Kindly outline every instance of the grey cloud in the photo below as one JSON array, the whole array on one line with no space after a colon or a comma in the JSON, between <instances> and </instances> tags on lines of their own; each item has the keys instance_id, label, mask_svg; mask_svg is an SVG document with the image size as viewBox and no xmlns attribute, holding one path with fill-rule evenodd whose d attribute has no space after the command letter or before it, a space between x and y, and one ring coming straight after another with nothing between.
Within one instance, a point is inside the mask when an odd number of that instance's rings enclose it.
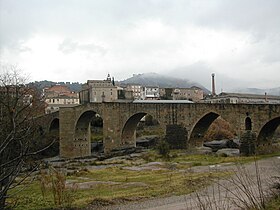
<instances>
[{"instance_id":1,"label":"grey cloud","mask_svg":"<svg viewBox=\"0 0 280 210\"><path fill-rule=\"evenodd\" d=\"M280 30L279 26L280 22L279 14L280 2L279 0L245 0L220 0L216 2L218 6L211 8L202 14L200 13L195 20L198 23L203 25L207 27L214 27L230 28L234 30L240 30L249 31L257 37L264 38L266 33L273 33Z\"/></svg>"},{"instance_id":2,"label":"grey cloud","mask_svg":"<svg viewBox=\"0 0 280 210\"><path fill-rule=\"evenodd\" d=\"M78 43L80 42L76 42L70 39L64 39L64 41L59 45L58 50L66 54L71 53L73 53L78 50L85 51L89 53L94 53L102 55L105 55L107 51L104 47L97 45L93 43L83 44Z\"/></svg>"},{"instance_id":3,"label":"grey cloud","mask_svg":"<svg viewBox=\"0 0 280 210\"><path fill-rule=\"evenodd\" d=\"M59 45L58 50L60 50L62 52L67 54L68 53L72 53L77 50L78 43L76 42L74 42L70 39L66 39Z\"/></svg>"},{"instance_id":4,"label":"grey cloud","mask_svg":"<svg viewBox=\"0 0 280 210\"><path fill-rule=\"evenodd\" d=\"M256 37L262 37L270 31L279 31L280 20L279 15L280 1L276 0L233 0L213 0L209 1L195 0L163 0L159 1L155 0L106 0L102 1L96 0L85 0L81 1L67 0L62 0L58 1L52 0L30 0L22 1L0 0L0 28L6 32L1 34L0 37L1 46L8 42L18 39L27 39L34 33L41 32L64 33L79 37L86 33L94 33L98 30L111 30L108 28L121 28L129 25L133 22L141 19L150 18L158 18L167 24L183 27L187 24L196 24L204 27L217 28L232 28L235 30L252 30Z\"/></svg>"},{"instance_id":5,"label":"grey cloud","mask_svg":"<svg viewBox=\"0 0 280 210\"><path fill-rule=\"evenodd\" d=\"M125 36L130 29L143 20L159 20L165 25L172 26L176 32L187 30L190 25L217 31L224 30L232 32L241 31L248 35L249 49L244 55L236 55L245 58L234 63L229 64L229 68L241 70L244 61L249 67L250 62L257 60L272 65L278 68L280 55L280 44L279 40L280 30L280 21L279 14L280 0L213 0L209 1L201 0L96 0L39 0L0 0L0 58L2 49L7 49L15 54L21 52L27 52L31 50L24 43L36 34L59 37L72 37L62 41L58 47L60 51L66 54L78 51L94 54L104 55L109 51L96 41L85 42L82 40L94 40L99 39L110 46L110 53L118 62L122 61L121 67L113 67L121 69L123 75L133 68L140 72L149 69L154 69L162 60L162 53L167 58L170 53L176 55L180 42L168 42L164 39L140 41L132 38L129 42ZM211 69L207 63L199 62L176 70L176 74L200 82L206 86L210 86L209 75L216 69ZM217 74L217 82L222 80L228 87L245 82L229 79L231 75ZM155 65L143 65L146 56L151 58ZM255 75L262 70L253 65ZM131 66L127 66L131 59L136 61ZM122 56L127 50L126 59ZM279 74L273 77L279 79ZM164 70L158 68L158 72ZM218 69L221 73L224 69ZM160 54L158 57L154 56Z\"/></svg>"},{"instance_id":6,"label":"grey cloud","mask_svg":"<svg viewBox=\"0 0 280 210\"><path fill-rule=\"evenodd\" d=\"M229 91L236 86L237 83L240 87L246 87L246 81L234 79L231 77L219 72L215 69L213 69L206 64L206 63L200 61L187 66L185 66L179 67L170 71L166 73L167 75L174 76L179 78L183 78L190 79L190 80L198 82L203 85L210 90L211 90L211 74L214 73L216 74L215 79L216 77L216 91L219 92L225 91Z\"/></svg>"}]
</instances>

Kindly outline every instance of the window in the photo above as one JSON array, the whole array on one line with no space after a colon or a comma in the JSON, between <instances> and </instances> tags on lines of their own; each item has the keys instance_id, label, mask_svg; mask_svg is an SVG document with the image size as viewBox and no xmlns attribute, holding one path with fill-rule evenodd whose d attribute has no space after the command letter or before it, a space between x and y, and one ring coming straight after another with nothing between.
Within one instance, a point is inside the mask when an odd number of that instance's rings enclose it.
<instances>
[{"instance_id":1,"label":"window","mask_svg":"<svg viewBox=\"0 0 280 210\"><path fill-rule=\"evenodd\" d=\"M245 120L245 130L252 130L252 122L250 117L247 117Z\"/></svg>"}]
</instances>

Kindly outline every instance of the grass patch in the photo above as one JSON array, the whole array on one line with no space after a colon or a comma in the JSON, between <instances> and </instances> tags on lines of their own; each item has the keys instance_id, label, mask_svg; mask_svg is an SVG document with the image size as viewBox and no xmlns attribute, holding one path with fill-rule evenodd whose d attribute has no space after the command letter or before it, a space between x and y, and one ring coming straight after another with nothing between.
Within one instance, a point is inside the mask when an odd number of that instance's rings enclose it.
<instances>
[{"instance_id":1,"label":"grass patch","mask_svg":"<svg viewBox=\"0 0 280 210\"><path fill-rule=\"evenodd\" d=\"M274 210L279 209L280 205L280 196L278 195L279 196L275 197L269 201L268 202L265 208L265 210Z\"/></svg>"},{"instance_id":2,"label":"grass patch","mask_svg":"<svg viewBox=\"0 0 280 210\"><path fill-rule=\"evenodd\" d=\"M150 171L134 171L126 170L116 167L109 168L90 171L83 175L83 182L102 181L101 183L90 189L79 189L74 192L75 201L73 202L72 206L82 208L95 202L101 205L103 201L109 203L123 202L129 200L137 200L145 198L186 194L192 192L210 183L215 178L228 175L228 174L219 172L215 173L190 173L175 171L164 170ZM15 197L8 201L18 201L15 209L50 209L56 207L53 200L52 193L48 190L43 198L39 182L35 180L32 184L25 188ZM78 185L82 181L74 176L68 176L67 180L77 180Z\"/></svg>"},{"instance_id":3,"label":"grass patch","mask_svg":"<svg viewBox=\"0 0 280 210\"><path fill-rule=\"evenodd\" d=\"M156 197L187 194L210 184L214 179L230 175L227 173L216 171L212 172L208 171L203 173L185 172L189 170L176 170L179 169L187 169L196 166L203 166L227 163L244 163L253 161L257 159L266 158L280 154L278 153L267 155L262 155L255 157L224 157L213 155L189 155L183 150L171 150L169 159L164 158L155 151L151 150L134 160L111 160L114 164L118 163L121 165L101 169L91 170L80 170L85 166L81 164L79 172L75 173L66 177L67 182L72 181L78 184L93 182L97 183L90 188L84 189L78 187L75 192L69 191L69 195L75 198L71 206L78 208L82 208L91 205L96 206L127 202L131 200L137 200ZM42 195L39 181L35 181L30 184L26 183L18 194L14 197L8 200L11 203L16 203L15 209L27 210L28 209L54 209L58 207L55 204L51 190L47 190L45 196ZM126 170L122 168L125 165L136 165L137 160L140 163L159 161L165 163L164 170L142 170L138 171ZM87 165L102 165L101 160L94 163L90 163ZM279 204L279 199L272 202L271 206ZM8 193L12 194L19 189L13 189Z\"/></svg>"}]
</instances>

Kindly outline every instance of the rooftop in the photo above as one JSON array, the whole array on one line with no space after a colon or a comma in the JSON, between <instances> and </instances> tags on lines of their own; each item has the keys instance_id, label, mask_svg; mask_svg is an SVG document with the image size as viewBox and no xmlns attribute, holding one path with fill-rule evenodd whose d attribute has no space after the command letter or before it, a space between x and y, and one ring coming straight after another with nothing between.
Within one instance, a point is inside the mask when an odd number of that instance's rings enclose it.
<instances>
[{"instance_id":1,"label":"rooftop","mask_svg":"<svg viewBox=\"0 0 280 210\"><path fill-rule=\"evenodd\" d=\"M190 103L194 103L194 102L187 100L134 100L133 103L155 103L159 104L161 103L176 104L185 103L189 104Z\"/></svg>"},{"instance_id":2,"label":"rooftop","mask_svg":"<svg viewBox=\"0 0 280 210\"><path fill-rule=\"evenodd\" d=\"M241 97L245 98L243 97L250 98L264 98L266 97L268 99L279 99L280 101L280 96L268 95L265 96L265 94L261 95L257 94L253 94L239 93L229 93L223 92L219 94L218 97L224 97L222 96L228 97L226 96L231 97L236 97L241 98Z\"/></svg>"}]
</instances>

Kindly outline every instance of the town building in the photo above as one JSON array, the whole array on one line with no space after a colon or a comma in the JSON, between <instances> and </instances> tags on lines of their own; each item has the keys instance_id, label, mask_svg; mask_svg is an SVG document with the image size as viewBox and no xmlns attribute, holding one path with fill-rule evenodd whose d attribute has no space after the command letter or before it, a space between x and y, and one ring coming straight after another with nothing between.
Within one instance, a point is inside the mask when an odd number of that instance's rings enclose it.
<instances>
[{"instance_id":1,"label":"town building","mask_svg":"<svg viewBox=\"0 0 280 210\"><path fill-rule=\"evenodd\" d=\"M196 102L198 102L203 99L203 90L197 87L192 87L190 88L175 88L172 93L172 99L175 100L188 100Z\"/></svg>"},{"instance_id":2,"label":"town building","mask_svg":"<svg viewBox=\"0 0 280 210\"><path fill-rule=\"evenodd\" d=\"M160 88L160 98L164 100L188 100L196 102L198 102L203 99L204 94L202 89L194 86L190 88Z\"/></svg>"},{"instance_id":3,"label":"town building","mask_svg":"<svg viewBox=\"0 0 280 210\"><path fill-rule=\"evenodd\" d=\"M212 96L206 97L203 101L206 103L223 103L242 104L261 104L265 103L270 104L280 104L280 96L276 96L268 95L266 93L263 95L251 94L233 93L229 93L223 92L214 97Z\"/></svg>"},{"instance_id":4,"label":"town building","mask_svg":"<svg viewBox=\"0 0 280 210\"><path fill-rule=\"evenodd\" d=\"M87 83L82 86L82 91L80 91L79 95L81 102L81 103L96 102L112 102L117 100L118 98L118 89L116 85L115 87L114 80L113 78L112 80L109 73L106 80L88 80Z\"/></svg>"},{"instance_id":5,"label":"town building","mask_svg":"<svg viewBox=\"0 0 280 210\"><path fill-rule=\"evenodd\" d=\"M141 100L158 100L160 99L159 88L158 86L145 86L141 88Z\"/></svg>"},{"instance_id":6,"label":"town building","mask_svg":"<svg viewBox=\"0 0 280 210\"><path fill-rule=\"evenodd\" d=\"M132 91L133 98L136 100L141 99L141 85L137 84L129 84L123 89L128 92Z\"/></svg>"},{"instance_id":7,"label":"town building","mask_svg":"<svg viewBox=\"0 0 280 210\"><path fill-rule=\"evenodd\" d=\"M45 102L47 105L47 107L45 109L45 113L51 113L59 110L60 107L69 107L78 105L80 103L79 101L79 97L78 93L72 92L67 86L63 85L55 85L49 88L45 88L43 91Z\"/></svg>"}]
</instances>

